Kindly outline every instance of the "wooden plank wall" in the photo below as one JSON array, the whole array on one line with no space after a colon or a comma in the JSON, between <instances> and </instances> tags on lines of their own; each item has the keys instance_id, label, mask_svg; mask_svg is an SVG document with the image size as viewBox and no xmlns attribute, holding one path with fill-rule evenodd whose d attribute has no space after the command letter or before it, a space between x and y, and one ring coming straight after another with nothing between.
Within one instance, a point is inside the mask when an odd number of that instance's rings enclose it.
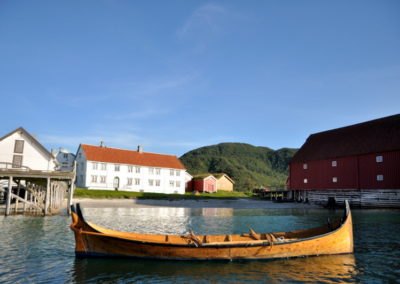
<instances>
[{"instance_id":1,"label":"wooden plank wall","mask_svg":"<svg viewBox=\"0 0 400 284\"><path fill-rule=\"evenodd\" d=\"M347 198L353 207L370 208L400 208L400 189L383 189L369 190L362 189L364 190L305 190L294 192L295 199L304 201L308 200L308 202L322 205L326 205L329 197L334 197L337 204L342 205Z\"/></svg>"}]
</instances>

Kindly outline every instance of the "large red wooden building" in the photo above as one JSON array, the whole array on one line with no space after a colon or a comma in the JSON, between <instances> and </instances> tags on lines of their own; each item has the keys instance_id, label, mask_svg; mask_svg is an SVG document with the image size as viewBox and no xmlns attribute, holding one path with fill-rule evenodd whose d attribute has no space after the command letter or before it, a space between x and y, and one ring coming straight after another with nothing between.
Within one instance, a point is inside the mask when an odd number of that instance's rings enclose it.
<instances>
[{"instance_id":1,"label":"large red wooden building","mask_svg":"<svg viewBox=\"0 0 400 284\"><path fill-rule=\"evenodd\" d=\"M353 205L359 205L363 207L400 207L400 114L310 135L304 144L290 162L289 187L293 191L296 198L317 203L326 203L329 198L335 198L335 202L341 202L345 199L349 199Z\"/></svg>"}]
</instances>

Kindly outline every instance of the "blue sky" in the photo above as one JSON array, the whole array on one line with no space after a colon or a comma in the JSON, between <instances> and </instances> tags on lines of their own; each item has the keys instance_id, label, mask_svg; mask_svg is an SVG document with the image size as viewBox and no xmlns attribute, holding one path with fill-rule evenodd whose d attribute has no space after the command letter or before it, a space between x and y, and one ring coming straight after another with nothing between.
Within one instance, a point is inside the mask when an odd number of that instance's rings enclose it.
<instances>
[{"instance_id":1,"label":"blue sky","mask_svg":"<svg viewBox=\"0 0 400 284\"><path fill-rule=\"evenodd\" d=\"M241 142L278 149L284 147L300 147L309 134L399 113L400 107L400 1L326 1L322 0L288 1L186 1L29 1L1 0L0 5L0 95L2 103L1 111L0 136L22 125L48 148L65 147L75 152L80 143L97 144L103 139L107 146L134 149L141 143L145 151L179 155L198 147L225 142Z\"/></svg>"}]
</instances>

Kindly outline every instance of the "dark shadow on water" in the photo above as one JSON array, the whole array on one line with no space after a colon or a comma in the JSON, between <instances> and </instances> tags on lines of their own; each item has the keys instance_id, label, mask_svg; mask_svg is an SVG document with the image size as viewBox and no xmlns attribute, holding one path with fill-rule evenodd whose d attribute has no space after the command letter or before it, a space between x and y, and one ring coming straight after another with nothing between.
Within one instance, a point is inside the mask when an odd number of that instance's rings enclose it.
<instances>
[{"instance_id":1,"label":"dark shadow on water","mask_svg":"<svg viewBox=\"0 0 400 284\"><path fill-rule=\"evenodd\" d=\"M228 282L232 281L241 282L258 282L291 283L295 282L308 283L313 282L336 283L353 282L357 274L355 260L352 254L340 255L284 259L265 261L166 261L131 259L75 259L72 278L73 282L82 283L107 282L141 282L186 283L190 281L199 282Z\"/></svg>"}]
</instances>

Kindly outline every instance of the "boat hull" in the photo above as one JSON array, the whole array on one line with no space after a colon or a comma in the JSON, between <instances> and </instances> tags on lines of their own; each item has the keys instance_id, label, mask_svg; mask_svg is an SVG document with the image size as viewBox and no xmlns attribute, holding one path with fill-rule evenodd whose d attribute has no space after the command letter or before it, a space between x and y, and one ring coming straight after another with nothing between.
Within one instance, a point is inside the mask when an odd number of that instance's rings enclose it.
<instances>
[{"instance_id":1,"label":"boat hull","mask_svg":"<svg viewBox=\"0 0 400 284\"><path fill-rule=\"evenodd\" d=\"M351 211L347 209L346 217L338 224L336 229L327 232L326 226L308 230L293 232L300 236L314 234L314 235L297 239L293 241L281 242L269 240L250 240L246 242L239 242L231 241L203 243L199 244L194 242L183 243L161 242L137 240L128 235L112 233L116 231L111 231L107 233L96 231L88 231L87 223L82 223L82 221L76 213L72 213L74 222L71 227L75 234L76 246L75 251L77 257L122 257L143 258L177 260L207 260L266 259L283 258L305 256L353 253L353 237ZM318 232L325 232L321 234L315 234Z\"/></svg>"}]
</instances>

